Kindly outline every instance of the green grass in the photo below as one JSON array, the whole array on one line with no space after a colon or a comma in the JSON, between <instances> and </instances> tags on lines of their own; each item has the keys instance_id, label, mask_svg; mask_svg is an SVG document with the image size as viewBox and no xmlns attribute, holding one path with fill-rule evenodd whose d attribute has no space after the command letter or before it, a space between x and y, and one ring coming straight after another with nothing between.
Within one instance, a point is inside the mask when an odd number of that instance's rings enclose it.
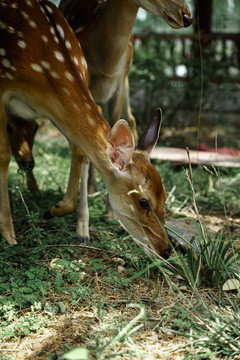
<instances>
[{"instance_id":1,"label":"green grass","mask_svg":"<svg viewBox=\"0 0 240 360\"><path fill-rule=\"evenodd\" d=\"M228 215L239 215L239 205L240 197L238 189L240 188L240 177L239 168L217 168L210 166L194 166L192 170L194 179L196 200L198 204L199 210L202 214L224 214L224 207L225 207ZM191 188L187 179L186 173L188 170L188 165L181 165L175 166L169 162L165 162L153 161L156 167L163 178L163 182L168 194L168 199L166 205L167 209L175 212L188 211L193 208Z\"/></svg>"},{"instance_id":2,"label":"green grass","mask_svg":"<svg viewBox=\"0 0 240 360\"><path fill-rule=\"evenodd\" d=\"M80 311L80 318L86 319L75 330L76 336L71 340L65 335L58 350L53 346L42 350L41 359L60 359L63 354L77 347L84 349L75 353L86 359L141 359L148 358L148 349L139 347L138 340L140 335L158 330L166 329L187 338L187 347L175 351L183 351L187 359L199 357L209 359L230 359L239 347L239 293L224 295L220 288L228 276L230 266L235 269L238 250L231 256L230 252L234 250L232 243L234 238L230 231L225 235L219 232L215 236L209 235L202 241L201 257L196 257L190 248L186 256L176 254L168 261L178 270L175 272L149 260L143 251L119 225L116 221L107 222L105 208L105 187L100 178L97 179L98 197L89 197L91 244L87 247L77 244L75 238L76 212L63 218L55 218L47 221L43 220L44 211L61 199L66 189L70 162L68 147L59 142L44 144L37 142L34 150L36 163L35 174L42 192L34 195L27 192L24 175L17 172L17 166L13 160L10 167L9 186L11 204L15 228L19 245L13 248L1 240L0 275L0 317L1 321L0 340L2 347L0 359L20 360L20 357L9 356L9 342L13 346L31 335L39 337L57 325L62 315L71 323L72 314ZM237 214L239 176L236 170L222 169L217 172L213 169L195 168L193 174L197 203L202 214ZM191 188L184 167L174 167L168 163L155 163L161 174L169 196L166 207L169 212L182 213L194 210ZM186 288L190 297L181 291L182 287ZM74 358L70 351L66 358ZM201 239L201 229L197 228ZM144 316L147 312L149 316L149 320ZM209 299L209 287L212 293ZM88 313L95 314L90 318Z\"/></svg>"}]
</instances>

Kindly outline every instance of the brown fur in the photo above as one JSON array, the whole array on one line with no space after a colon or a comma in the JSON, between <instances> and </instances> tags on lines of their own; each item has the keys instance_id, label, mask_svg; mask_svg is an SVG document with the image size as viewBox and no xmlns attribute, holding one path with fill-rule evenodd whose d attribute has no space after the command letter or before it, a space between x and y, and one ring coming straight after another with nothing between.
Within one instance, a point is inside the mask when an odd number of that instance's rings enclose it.
<instances>
[{"instance_id":1,"label":"brown fur","mask_svg":"<svg viewBox=\"0 0 240 360\"><path fill-rule=\"evenodd\" d=\"M8 193L8 169L11 152L9 137L7 131L7 127L12 115L30 121L40 118L47 118L55 124L70 141L72 152L71 178L76 179L74 187L69 186L67 193L63 201L63 212L69 211L69 202L76 202L78 185L78 179L85 154L93 163L99 171L109 191L111 203L119 219L136 240L146 245L150 244L162 257L170 248L167 236L161 229L164 225L163 214L163 205L166 199L160 177L145 155L140 162L138 153L134 153L134 142L128 140L134 136L125 121L121 121L121 126L116 125L111 129L99 111L88 88L88 74L85 59L78 41L71 29L58 9L52 4L44 0L40 3L35 0L20 0L16 3L0 0L0 29L1 33L0 54L1 58L0 79L0 132L1 136L0 149L0 232L10 244L17 244L11 214ZM156 215L149 209L146 214L133 194L141 194L142 190L154 205L160 222L155 221ZM114 164L108 155L110 145L116 153ZM153 147L157 139L159 131L157 128L152 140ZM160 114L159 109L155 116L159 124ZM134 156L129 156L129 146L133 146L130 152ZM140 224L135 218L142 219ZM118 138L122 139L119 146Z\"/></svg>"}]
</instances>

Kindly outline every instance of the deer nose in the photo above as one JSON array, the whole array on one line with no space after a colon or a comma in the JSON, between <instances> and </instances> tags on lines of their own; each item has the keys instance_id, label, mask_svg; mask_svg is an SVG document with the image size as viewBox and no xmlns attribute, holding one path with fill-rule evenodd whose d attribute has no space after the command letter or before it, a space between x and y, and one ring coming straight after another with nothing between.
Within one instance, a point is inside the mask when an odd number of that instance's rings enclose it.
<instances>
[{"instance_id":1,"label":"deer nose","mask_svg":"<svg viewBox=\"0 0 240 360\"><path fill-rule=\"evenodd\" d=\"M183 21L184 27L187 27L191 25L193 21L193 18L185 14L183 14Z\"/></svg>"},{"instance_id":2,"label":"deer nose","mask_svg":"<svg viewBox=\"0 0 240 360\"><path fill-rule=\"evenodd\" d=\"M19 165L20 169L27 172L28 171L32 171L34 167L34 161L22 161Z\"/></svg>"}]
</instances>

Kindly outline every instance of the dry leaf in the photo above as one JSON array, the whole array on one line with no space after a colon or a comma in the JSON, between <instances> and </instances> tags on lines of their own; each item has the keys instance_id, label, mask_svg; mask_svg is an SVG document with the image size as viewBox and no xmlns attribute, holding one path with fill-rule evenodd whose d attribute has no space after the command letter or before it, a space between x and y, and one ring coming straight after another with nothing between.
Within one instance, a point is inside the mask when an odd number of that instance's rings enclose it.
<instances>
[{"instance_id":1,"label":"dry leaf","mask_svg":"<svg viewBox=\"0 0 240 360\"><path fill-rule=\"evenodd\" d=\"M54 258L56 259L52 259L52 261L50 263L50 268L55 268L60 269L64 268L62 265L57 263L58 260L61 260L58 258Z\"/></svg>"},{"instance_id":2,"label":"dry leaf","mask_svg":"<svg viewBox=\"0 0 240 360\"><path fill-rule=\"evenodd\" d=\"M224 284L222 288L223 291L229 291L236 290L240 288L240 281L237 279L228 279Z\"/></svg>"}]
</instances>

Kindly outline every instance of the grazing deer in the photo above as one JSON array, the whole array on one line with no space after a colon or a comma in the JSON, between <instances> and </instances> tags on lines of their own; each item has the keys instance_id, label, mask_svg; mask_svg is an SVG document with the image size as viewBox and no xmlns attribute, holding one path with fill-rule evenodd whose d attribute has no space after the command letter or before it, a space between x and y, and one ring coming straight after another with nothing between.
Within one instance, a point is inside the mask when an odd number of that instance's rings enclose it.
<instances>
[{"instance_id":1,"label":"grazing deer","mask_svg":"<svg viewBox=\"0 0 240 360\"><path fill-rule=\"evenodd\" d=\"M72 150L72 176L79 176L85 155L93 163L100 173L109 191L111 204L118 218L133 238L162 256L167 256L171 248L164 226L164 204L166 200L166 193L160 176L149 160L149 154L158 140L161 120L161 110L156 110L135 151L133 134L126 121L120 120L111 128L101 114L88 88L88 73L86 61L78 41L62 14L53 4L45 0L0 0L0 134L1 138L0 147L0 232L10 244L17 244L10 208L8 193L8 173L11 151L7 127L10 115L30 121L40 118L47 118L58 127L70 142ZM72 199L72 193L76 194L77 190L69 187L66 196ZM62 207L58 204L56 208Z\"/></svg>"},{"instance_id":2,"label":"grazing deer","mask_svg":"<svg viewBox=\"0 0 240 360\"><path fill-rule=\"evenodd\" d=\"M33 173L34 164L34 160L32 152L33 142L34 144L34 138L38 128L38 124L34 121L28 121L12 115L11 113L7 113L7 120L8 120L7 127L8 135L12 153L20 169L26 173L27 184L29 191L34 192L39 191L38 185ZM5 111L7 112L7 107Z\"/></svg>"}]
</instances>

